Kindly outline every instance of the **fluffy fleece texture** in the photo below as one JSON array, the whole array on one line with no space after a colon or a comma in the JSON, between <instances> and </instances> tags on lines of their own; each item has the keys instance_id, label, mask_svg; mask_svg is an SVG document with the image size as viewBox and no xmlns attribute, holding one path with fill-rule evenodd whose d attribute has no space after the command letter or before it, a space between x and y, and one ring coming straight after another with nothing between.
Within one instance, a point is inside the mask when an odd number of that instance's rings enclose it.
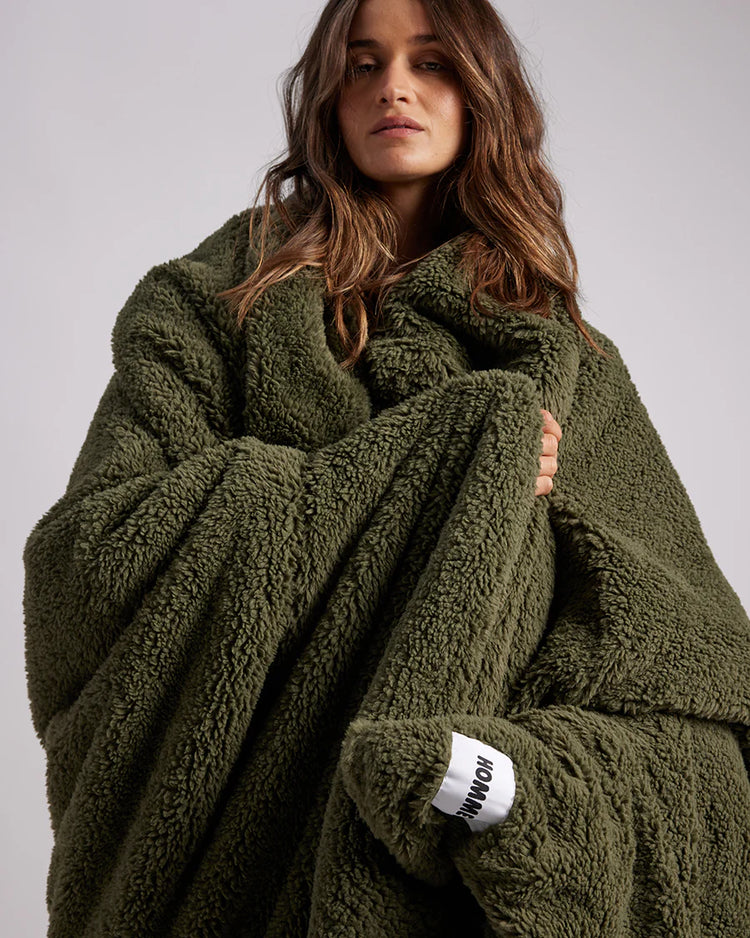
<instances>
[{"instance_id":1,"label":"fluffy fleece texture","mask_svg":"<svg viewBox=\"0 0 750 938\"><path fill-rule=\"evenodd\" d=\"M589 326L610 357L592 353L557 302L549 319L492 305L496 318L474 315L457 265L462 235L418 263L390 297L385 324L354 373L344 373L319 271L306 269L272 288L239 331L215 292L242 279L257 262L243 211L184 257L155 267L140 281L117 318L113 334L113 372L65 491L30 533L24 556L28 684L34 723L47 755L49 804L55 840L47 885L51 938L245 936L331 938L520 935L534 938L659 936L745 938L750 932L750 790L745 762L749 723L749 620L706 544L694 510L614 344ZM452 729L483 740L513 758L517 796L507 820L478 834L430 806L449 761ZM553 493L535 498L543 406L564 427Z\"/></svg>"}]
</instances>

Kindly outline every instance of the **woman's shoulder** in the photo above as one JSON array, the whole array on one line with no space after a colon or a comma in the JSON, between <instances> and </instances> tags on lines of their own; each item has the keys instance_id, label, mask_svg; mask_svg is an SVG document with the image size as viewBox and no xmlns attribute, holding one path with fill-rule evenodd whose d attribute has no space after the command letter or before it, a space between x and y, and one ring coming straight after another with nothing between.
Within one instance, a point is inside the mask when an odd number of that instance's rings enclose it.
<instances>
[{"instance_id":1,"label":"woman's shoulder","mask_svg":"<svg viewBox=\"0 0 750 938\"><path fill-rule=\"evenodd\" d=\"M215 230L200 240L198 244L187 252L155 263L145 271L135 286L131 299L155 287L167 289L172 285L192 293L215 293L229 286L237 271L245 266L248 249L248 234L252 210L245 209L226 220Z\"/></svg>"},{"instance_id":2,"label":"woman's shoulder","mask_svg":"<svg viewBox=\"0 0 750 938\"><path fill-rule=\"evenodd\" d=\"M227 281L222 290L246 279L256 268L260 259L262 244L264 256L268 257L284 244L290 232L276 205L271 203L268 208L268 221L264 224L265 205L257 205L246 208L225 221L218 229L207 236L192 250L178 259L186 263L200 264L212 269L215 275ZM284 209L293 216L295 203L293 199L287 197L284 201Z\"/></svg>"},{"instance_id":3,"label":"woman's shoulder","mask_svg":"<svg viewBox=\"0 0 750 938\"><path fill-rule=\"evenodd\" d=\"M581 448L595 452L608 428L619 427L624 437L630 434L640 439L659 437L652 424L648 409L636 384L630 368L618 345L612 337L582 317L582 322L591 337L601 350L594 348L578 332L579 354L577 374L568 421L570 434L580 438Z\"/></svg>"},{"instance_id":4,"label":"woman's shoulder","mask_svg":"<svg viewBox=\"0 0 750 938\"><path fill-rule=\"evenodd\" d=\"M243 209L222 222L219 227L201 239L197 245L186 253L156 264L146 272L145 277L151 278L176 272L180 270L192 272L210 280L212 289L225 289L246 278L256 265L260 250L260 240L263 217L263 206L251 206ZM270 206L268 246L273 245L273 233L278 230L279 217L276 207Z\"/></svg>"},{"instance_id":5,"label":"woman's shoulder","mask_svg":"<svg viewBox=\"0 0 750 938\"><path fill-rule=\"evenodd\" d=\"M249 226L254 209L246 209L233 215L186 253L158 263L146 271L136 284L119 313L113 326L112 341L114 356L140 347L145 341L152 342L157 335L163 337L158 341L176 341L176 335L201 334L229 336L233 333L234 316L217 299L218 293L237 283L247 266Z\"/></svg>"},{"instance_id":6,"label":"woman's shoulder","mask_svg":"<svg viewBox=\"0 0 750 938\"><path fill-rule=\"evenodd\" d=\"M235 255L239 249L247 250L249 226L253 215L253 209L246 208L227 219L215 230L206 236L190 251L176 259L199 264L204 264L214 267L222 267L226 262L228 257Z\"/></svg>"},{"instance_id":7,"label":"woman's shoulder","mask_svg":"<svg viewBox=\"0 0 750 938\"><path fill-rule=\"evenodd\" d=\"M576 387L580 395L590 390L592 399L607 397L609 392L616 396L624 386L632 384L632 378L618 346L611 336L592 324L583 314L576 303L576 308L582 330L571 315L559 291L551 291L550 316L553 330L559 333L560 341L573 342L577 345L578 378Z\"/></svg>"},{"instance_id":8,"label":"woman's shoulder","mask_svg":"<svg viewBox=\"0 0 750 938\"><path fill-rule=\"evenodd\" d=\"M582 323L600 350L595 349L581 336L581 353L580 360L581 380L588 380L594 385L593 392L601 395L603 391L602 382L611 384L613 394L620 394L625 387L635 388L630 371L618 345L610 335L594 325L584 317L581 318Z\"/></svg>"}]
</instances>

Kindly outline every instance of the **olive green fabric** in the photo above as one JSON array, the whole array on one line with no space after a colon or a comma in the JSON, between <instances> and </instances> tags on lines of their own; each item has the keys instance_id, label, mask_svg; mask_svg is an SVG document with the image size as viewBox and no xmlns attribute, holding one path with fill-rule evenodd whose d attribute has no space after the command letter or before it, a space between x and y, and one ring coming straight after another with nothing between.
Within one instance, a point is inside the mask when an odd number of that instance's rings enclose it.
<instances>
[{"instance_id":1,"label":"olive green fabric","mask_svg":"<svg viewBox=\"0 0 750 938\"><path fill-rule=\"evenodd\" d=\"M506 309L484 297L494 317L474 313L457 265L464 234L433 250L399 283L356 371L344 372L319 269L306 268L270 289L240 329L215 293L242 280L256 266L245 210L186 256L155 267L142 278L115 321L112 374L64 494L32 530L24 554L28 685L34 722L48 759L48 795L55 840L47 889L53 938L210 936L438 938L442 936L716 936L744 938L750 933L750 790L747 773L750 625L738 598L715 563L689 499L612 341L589 326L609 355L603 358L586 344L556 298L550 318ZM507 820L478 834L430 805L448 764L453 729L507 752L516 767L517 794ZM564 427L553 493L536 497L543 406Z\"/></svg>"}]
</instances>

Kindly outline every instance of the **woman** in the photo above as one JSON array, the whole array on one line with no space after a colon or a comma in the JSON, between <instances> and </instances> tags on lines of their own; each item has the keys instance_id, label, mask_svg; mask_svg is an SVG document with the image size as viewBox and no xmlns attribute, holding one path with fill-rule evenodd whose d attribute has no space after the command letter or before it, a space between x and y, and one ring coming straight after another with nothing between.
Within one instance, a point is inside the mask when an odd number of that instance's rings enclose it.
<instances>
[{"instance_id":1,"label":"woman","mask_svg":"<svg viewBox=\"0 0 750 938\"><path fill-rule=\"evenodd\" d=\"M149 270L119 314L113 333L114 370L64 494L31 532L25 553L28 678L34 721L48 757L48 791L55 838L48 889L51 936L162 936L747 935L750 924L748 877L748 618L709 550L688 497L611 340L583 322L576 307L576 262L562 221L560 191L541 157L542 119L509 36L485 0L331 0L287 86L288 157L269 173L265 211L237 214L188 255Z\"/></svg>"}]
</instances>

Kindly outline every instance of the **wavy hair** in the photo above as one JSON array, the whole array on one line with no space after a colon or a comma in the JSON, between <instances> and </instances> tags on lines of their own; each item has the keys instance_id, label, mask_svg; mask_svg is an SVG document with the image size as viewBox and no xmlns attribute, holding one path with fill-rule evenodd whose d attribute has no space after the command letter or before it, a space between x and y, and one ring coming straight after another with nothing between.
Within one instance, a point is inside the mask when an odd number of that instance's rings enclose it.
<instances>
[{"instance_id":1,"label":"wavy hair","mask_svg":"<svg viewBox=\"0 0 750 938\"><path fill-rule=\"evenodd\" d=\"M539 100L529 80L514 38L489 0L424 0L424 8L447 52L460 87L469 117L468 143L463 153L439 177L435 193L444 231L467 232L459 265L472 286L471 307L489 316L477 298L481 290L504 306L550 316L553 297L557 294L589 345L606 355L585 329L578 306L578 266L563 219L563 194L543 151L545 125ZM299 61L285 73L283 84L284 116L288 146L284 158L270 166L259 187L254 207L265 188L257 268L241 283L217 295L228 301L240 324L266 288L307 266L322 267L336 327L346 354L341 367L352 368L365 348L371 323L377 322L387 291L419 258L397 266L397 218L388 201L354 165L342 141L336 112L338 99L351 72L347 41L359 0L328 0ZM251 245L254 223L260 212L250 212ZM266 257L267 235L276 244ZM346 320L353 319L353 335Z\"/></svg>"}]
</instances>

